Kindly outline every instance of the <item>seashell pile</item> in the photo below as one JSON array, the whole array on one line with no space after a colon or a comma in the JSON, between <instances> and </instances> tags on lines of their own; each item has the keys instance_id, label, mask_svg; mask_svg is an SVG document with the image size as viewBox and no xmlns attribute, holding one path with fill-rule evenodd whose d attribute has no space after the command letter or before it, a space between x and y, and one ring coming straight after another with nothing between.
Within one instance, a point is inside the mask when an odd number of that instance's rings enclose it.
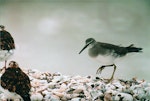
<instances>
[{"instance_id":1,"label":"seashell pile","mask_svg":"<svg viewBox=\"0 0 150 101\"><path fill-rule=\"evenodd\" d=\"M106 83L104 79L98 77L86 76L85 77L78 75L74 76L70 76L62 75L61 73L57 73L41 72L37 70L29 69L28 70L24 70L24 71L29 77L30 78L32 87L31 92L31 100L34 101L150 101L150 83L149 83L144 80L138 80L134 78L130 80L116 79L114 80L110 83ZM1 92L0 93L0 101L6 101L7 97Z\"/></svg>"}]
</instances>

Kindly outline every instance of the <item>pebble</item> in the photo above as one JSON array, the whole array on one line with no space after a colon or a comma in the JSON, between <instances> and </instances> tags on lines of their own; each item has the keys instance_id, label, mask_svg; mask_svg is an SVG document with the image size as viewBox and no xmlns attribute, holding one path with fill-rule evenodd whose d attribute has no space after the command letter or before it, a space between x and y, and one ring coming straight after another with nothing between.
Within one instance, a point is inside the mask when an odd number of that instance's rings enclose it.
<instances>
[{"instance_id":1,"label":"pebble","mask_svg":"<svg viewBox=\"0 0 150 101\"><path fill-rule=\"evenodd\" d=\"M34 101L42 101L43 97L42 94L38 93L35 93L31 95L31 100Z\"/></svg>"},{"instance_id":2,"label":"pebble","mask_svg":"<svg viewBox=\"0 0 150 101\"><path fill-rule=\"evenodd\" d=\"M144 80L138 80L135 78L127 80L119 79L115 79L110 83L106 83L106 82L103 78L91 76L82 76L78 75L74 76L68 75L62 75L61 73L57 72L55 73L41 72L35 69L23 69L24 71L29 77L31 81L32 88L31 89L31 100L34 101L117 101L115 100L122 101L150 101L150 83L149 83ZM0 101L5 101L7 100L7 96L5 96L0 90Z\"/></svg>"},{"instance_id":3,"label":"pebble","mask_svg":"<svg viewBox=\"0 0 150 101\"><path fill-rule=\"evenodd\" d=\"M118 93L115 97L115 99L113 100L120 101L133 101L133 97L129 94L125 93Z\"/></svg>"}]
</instances>

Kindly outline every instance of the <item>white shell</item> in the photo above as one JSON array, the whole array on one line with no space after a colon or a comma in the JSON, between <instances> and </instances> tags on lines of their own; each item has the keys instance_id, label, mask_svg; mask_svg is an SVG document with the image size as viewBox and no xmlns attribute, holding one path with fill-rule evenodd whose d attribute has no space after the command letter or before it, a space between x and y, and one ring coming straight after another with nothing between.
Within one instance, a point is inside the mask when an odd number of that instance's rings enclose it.
<instances>
[{"instance_id":1,"label":"white shell","mask_svg":"<svg viewBox=\"0 0 150 101\"><path fill-rule=\"evenodd\" d=\"M40 93L35 93L31 95L31 100L34 101L42 101L43 97Z\"/></svg>"},{"instance_id":2,"label":"white shell","mask_svg":"<svg viewBox=\"0 0 150 101\"><path fill-rule=\"evenodd\" d=\"M143 80L142 81L138 80L128 80L126 84L126 80L122 81L117 79L113 80L113 82L108 84L105 83L103 79L100 79L98 80L93 77L87 77L89 76L84 77L79 75L73 76L69 76L63 75L60 73L53 73L55 74L47 73L43 73L35 69L33 70L21 69L24 70L25 70L31 81L32 88L31 89L31 100L34 101L40 101L44 100L45 101L100 101L115 100L119 100L121 99L127 101L140 100L144 99L145 100L150 100L150 84ZM4 101L7 99L5 94L0 92L0 100ZM4 91L2 90L0 89L0 91Z\"/></svg>"},{"instance_id":3,"label":"white shell","mask_svg":"<svg viewBox=\"0 0 150 101\"><path fill-rule=\"evenodd\" d=\"M115 96L115 100L118 101L122 99L122 101L133 101L133 97L129 94L125 93L119 93Z\"/></svg>"}]
</instances>

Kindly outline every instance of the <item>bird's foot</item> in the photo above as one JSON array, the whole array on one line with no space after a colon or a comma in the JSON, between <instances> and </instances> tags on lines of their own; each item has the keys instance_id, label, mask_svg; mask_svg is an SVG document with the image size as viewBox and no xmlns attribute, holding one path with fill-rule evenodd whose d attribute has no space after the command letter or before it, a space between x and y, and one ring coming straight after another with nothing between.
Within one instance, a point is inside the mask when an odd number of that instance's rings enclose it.
<instances>
[{"instance_id":1,"label":"bird's foot","mask_svg":"<svg viewBox=\"0 0 150 101\"><path fill-rule=\"evenodd\" d=\"M113 80L113 78L109 78L111 79L103 79L104 82L108 84L109 82L110 84Z\"/></svg>"},{"instance_id":2,"label":"bird's foot","mask_svg":"<svg viewBox=\"0 0 150 101\"><path fill-rule=\"evenodd\" d=\"M102 66L98 68L96 74L101 74L102 70L106 67L104 66Z\"/></svg>"},{"instance_id":3,"label":"bird's foot","mask_svg":"<svg viewBox=\"0 0 150 101\"><path fill-rule=\"evenodd\" d=\"M110 83L115 79L113 78L114 76L113 74L110 79L104 79L104 82L109 83Z\"/></svg>"}]
</instances>

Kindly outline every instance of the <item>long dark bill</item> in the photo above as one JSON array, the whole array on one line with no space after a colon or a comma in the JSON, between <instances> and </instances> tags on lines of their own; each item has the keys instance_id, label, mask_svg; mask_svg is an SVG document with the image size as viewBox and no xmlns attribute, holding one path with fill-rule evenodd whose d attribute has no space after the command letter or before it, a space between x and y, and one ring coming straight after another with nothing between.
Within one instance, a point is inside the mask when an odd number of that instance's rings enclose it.
<instances>
[{"instance_id":1,"label":"long dark bill","mask_svg":"<svg viewBox=\"0 0 150 101\"><path fill-rule=\"evenodd\" d=\"M79 53L79 54L85 49L86 49L89 44L86 44L83 48Z\"/></svg>"}]
</instances>

